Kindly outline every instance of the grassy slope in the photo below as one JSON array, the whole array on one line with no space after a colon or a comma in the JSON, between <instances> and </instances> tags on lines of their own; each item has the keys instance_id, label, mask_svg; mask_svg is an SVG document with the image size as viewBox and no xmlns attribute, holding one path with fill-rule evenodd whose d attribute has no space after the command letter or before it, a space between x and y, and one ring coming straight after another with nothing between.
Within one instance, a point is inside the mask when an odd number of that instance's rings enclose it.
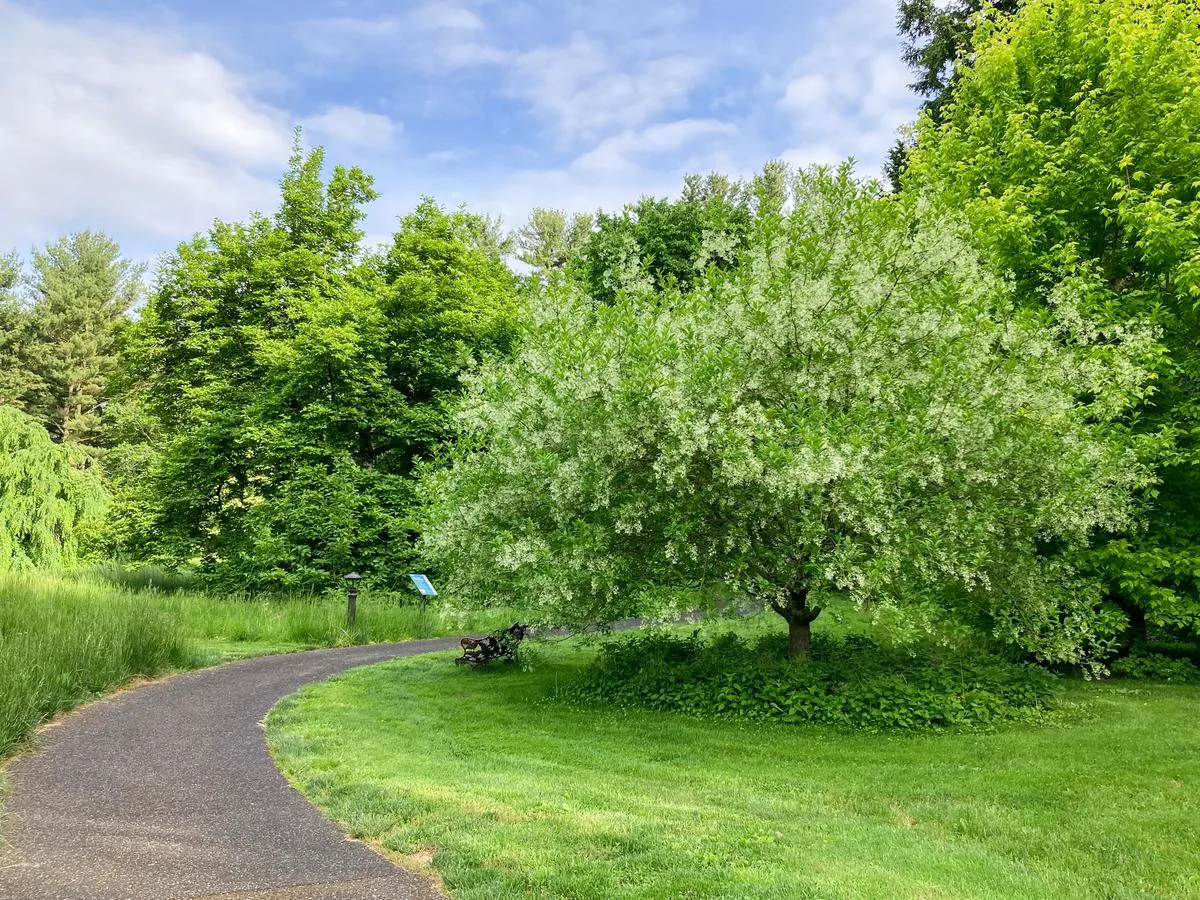
<instances>
[{"instance_id":1,"label":"grassy slope","mask_svg":"<svg viewBox=\"0 0 1200 900\"><path fill-rule=\"evenodd\" d=\"M535 671L474 673L454 668L446 655L405 660L357 671L287 699L269 717L268 739L284 771L304 793L352 832L402 857L429 858L458 898L518 897L1200 897L1200 729L1195 718L1200 689L1113 683L1069 686L1070 724L987 734L871 735L784 726L748 726L637 712L580 712L538 703L558 680L569 677L581 658L563 647L543 654Z\"/></svg>"}]
</instances>

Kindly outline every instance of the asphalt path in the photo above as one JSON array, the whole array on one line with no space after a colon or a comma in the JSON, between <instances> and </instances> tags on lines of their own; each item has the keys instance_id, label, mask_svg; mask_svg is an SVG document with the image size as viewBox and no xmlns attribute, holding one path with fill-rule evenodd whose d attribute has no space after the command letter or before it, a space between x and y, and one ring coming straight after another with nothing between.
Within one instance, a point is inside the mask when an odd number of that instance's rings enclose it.
<instances>
[{"instance_id":1,"label":"asphalt path","mask_svg":"<svg viewBox=\"0 0 1200 900\"><path fill-rule=\"evenodd\" d=\"M0 847L0 898L19 900L153 900L157 898L224 897L246 900L409 900L441 897L430 881L398 868L363 844L349 840L290 786L274 766L265 744L261 721L279 698L352 667L457 646L456 640L432 640L306 652L244 661L168 678L92 703L42 731L33 749L8 766L9 793L0 812L5 846Z\"/></svg>"}]
</instances>

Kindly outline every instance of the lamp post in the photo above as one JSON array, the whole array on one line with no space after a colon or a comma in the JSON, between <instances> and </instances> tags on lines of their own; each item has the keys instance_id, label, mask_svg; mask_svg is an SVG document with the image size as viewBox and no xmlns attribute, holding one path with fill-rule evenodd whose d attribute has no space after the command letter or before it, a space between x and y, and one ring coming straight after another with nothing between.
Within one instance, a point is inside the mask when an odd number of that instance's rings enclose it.
<instances>
[{"instance_id":1,"label":"lamp post","mask_svg":"<svg viewBox=\"0 0 1200 900\"><path fill-rule=\"evenodd\" d=\"M363 577L356 572L351 572L344 577L347 583L347 622L348 626L354 626L356 619L356 604L358 593L358 583Z\"/></svg>"}]
</instances>

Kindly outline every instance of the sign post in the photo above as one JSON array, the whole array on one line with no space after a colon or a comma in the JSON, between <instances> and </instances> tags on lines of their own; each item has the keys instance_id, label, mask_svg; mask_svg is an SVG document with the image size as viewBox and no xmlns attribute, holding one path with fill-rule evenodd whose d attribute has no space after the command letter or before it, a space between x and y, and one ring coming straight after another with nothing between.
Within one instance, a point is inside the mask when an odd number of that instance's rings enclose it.
<instances>
[{"instance_id":1,"label":"sign post","mask_svg":"<svg viewBox=\"0 0 1200 900\"><path fill-rule=\"evenodd\" d=\"M437 592L426 575L419 573L410 573L409 577L416 587L421 597L420 604L420 608L422 615L424 615L427 603L429 597L437 596Z\"/></svg>"}]
</instances>

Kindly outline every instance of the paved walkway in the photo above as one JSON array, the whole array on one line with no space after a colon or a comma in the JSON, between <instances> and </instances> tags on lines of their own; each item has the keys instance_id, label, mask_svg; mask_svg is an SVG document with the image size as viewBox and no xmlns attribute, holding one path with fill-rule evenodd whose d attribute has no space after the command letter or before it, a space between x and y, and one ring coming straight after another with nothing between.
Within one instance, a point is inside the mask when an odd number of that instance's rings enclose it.
<instances>
[{"instance_id":1,"label":"paved walkway","mask_svg":"<svg viewBox=\"0 0 1200 900\"><path fill-rule=\"evenodd\" d=\"M42 732L37 749L8 766L10 794L0 811L5 847L0 849L0 898L84 900L226 897L247 900L426 899L440 896L428 881L399 869L361 843L350 841L286 783L267 752L260 723L277 700L307 684L359 665L456 646L452 639L305 652L245 661L169 678L92 704Z\"/></svg>"}]
</instances>

